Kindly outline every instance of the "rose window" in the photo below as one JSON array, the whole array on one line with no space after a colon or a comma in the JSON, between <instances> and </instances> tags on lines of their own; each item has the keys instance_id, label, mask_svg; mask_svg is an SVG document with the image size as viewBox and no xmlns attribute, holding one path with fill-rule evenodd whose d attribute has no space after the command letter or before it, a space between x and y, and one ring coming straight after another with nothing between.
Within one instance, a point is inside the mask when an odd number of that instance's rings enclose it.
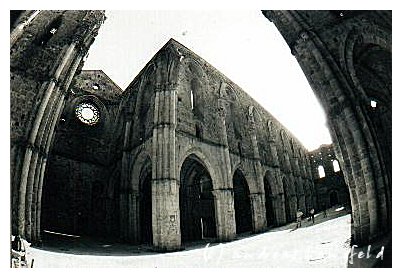
<instances>
[{"instance_id":1,"label":"rose window","mask_svg":"<svg viewBox=\"0 0 402 278\"><path fill-rule=\"evenodd\" d=\"M75 112L77 117L82 122L88 125L95 125L99 120L99 111L97 107L90 103L80 103L76 108Z\"/></svg>"}]
</instances>

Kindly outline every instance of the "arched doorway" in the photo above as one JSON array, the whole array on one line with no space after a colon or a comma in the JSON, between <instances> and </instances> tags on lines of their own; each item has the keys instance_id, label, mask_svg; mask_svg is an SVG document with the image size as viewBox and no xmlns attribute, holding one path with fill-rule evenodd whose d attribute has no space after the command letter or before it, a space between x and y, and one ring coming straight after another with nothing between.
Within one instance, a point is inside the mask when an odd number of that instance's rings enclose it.
<instances>
[{"instance_id":1,"label":"arched doorway","mask_svg":"<svg viewBox=\"0 0 402 278\"><path fill-rule=\"evenodd\" d=\"M211 177L208 171L199 158L194 155L191 155L186 158L182 165L180 173L180 191L179 195L180 209L180 223L182 242L187 242L199 240L206 238L216 238L216 228L215 211L214 198L212 193L213 189L213 185Z\"/></svg>"},{"instance_id":2,"label":"arched doorway","mask_svg":"<svg viewBox=\"0 0 402 278\"><path fill-rule=\"evenodd\" d=\"M238 169L234 172L233 180L234 202L235 213L236 229L236 233L238 234L246 232L252 231L252 218L251 213L250 194L248 185L246 180L242 172Z\"/></svg>"},{"instance_id":3,"label":"arched doorway","mask_svg":"<svg viewBox=\"0 0 402 278\"><path fill-rule=\"evenodd\" d=\"M331 191L329 197L330 201L330 205L331 207L335 205L339 204L338 193L335 191Z\"/></svg>"},{"instance_id":4,"label":"arched doorway","mask_svg":"<svg viewBox=\"0 0 402 278\"><path fill-rule=\"evenodd\" d=\"M153 235L152 232L152 176L151 167L146 167L141 173L140 177L139 205L140 210L139 211L140 233L140 242L147 244L152 244Z\"/></svg>"},{"instance_id":5,"label":"arched doorway","mask_svg":"<svg viewBox=\"0 0 402 278\"><path fill-rule=\"evenodd\" d=\"M268 178L268 172L267 172L264 177L264 184L265 196L266 216L267 222L267 226L270 226L276 224L275 214L274 212L273 199L271 186L270 186Z\"/></svg>"}]
</instances>

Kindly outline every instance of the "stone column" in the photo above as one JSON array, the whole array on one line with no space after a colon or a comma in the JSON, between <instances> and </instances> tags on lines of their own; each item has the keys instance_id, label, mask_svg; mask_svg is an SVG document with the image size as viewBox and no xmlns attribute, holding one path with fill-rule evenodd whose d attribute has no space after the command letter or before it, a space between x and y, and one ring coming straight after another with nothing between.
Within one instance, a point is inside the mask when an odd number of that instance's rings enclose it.
<instances>
[{"instance_id":1,"label":"stone column","mask_svg":"<svg viewBox=\"0 0 402 278\"><path fill-rule=\"evenodd\" d=\"M253 160L254 171L253 175L255 184L258 192L250 192L250 202L252 210L253 228L253 232L257 233L262 231L266 229L267 227L266 212L263 175L262 173L260 157L256 133L256 126L254 116L252 112L249 112L249 132L251 137L251 141L253 149L253 154L254 162Z\"/></svg>"},{"instance_id":2,"label":"stone column","mask_svg":"<svg viewBox=\"0 0 402 278\"><path fill-rule=\"evenodd\" d=\"M258 233L266 230L267 226L265 208L265 198L264 193L260 192L255 192L257 193L251 193L250 196L250 200L252 216L253 224L252 222L253 231L254 233Z\"/></svg>"},{"instance_id":3,"label":"stone column","mask_svg":"<svg viewBox=\"0 0 402 278\"><path fill-rule=\"evenodd\" d=\"M128 151L129 145L130 132L132 123L132 115L128 112L124 117L128 118L125 122L124 130L124 134L123 149L121 167L120 184L118 192L119 204L119 235L122 240L134 239L130 234L130 229L129 220L130 222L129 213L129 205L130 207L129 194L131 193L130 189L130 175L131 169L129 169L130 161L130 155Z\"/></svg>"},{"instance_id":4,"label":"stone column","mask_svg":"<svg viewBox=\"0 0 402 278\"><path fill-rule=\"evenodd\" d=\"M233 240L235 238L236 232L234 205L233 191L229 189L215 189L213 192L215 203L216 226L217 230L217 240L222 242L227 241Z\"/></svg>"},{"instance_id":5,"label":"stone column","mask_svg":"<svg viewBox=\"0 0 402 278\"><path fill-rule=\"evenodd\" d=\"M290 217L291 221L295 220L296 218L297 204L297 200L295 184L295 179L293 174L291 170L291 166L289 156L289 155L285 150L284 155L285 167L285 171L284 171L288 181L288 185L289 187L288 189L289 199Z\"/></svg>"},{"instance_id":6,"label":"stone column","mask_svg":"<svg viewBox=\"0 0 402 278\"><path fill-rule=\"evenodd\" d=\"M274 182L272 185L272 199L274 211L275 219L275 225L279 226L285 224L286 222L285 203L284 194L279 162L278 154L274 136L270 134L268 139L268 143L271 155L270 160L271 165L272 163L273 170Z\"/></svg>"},{"instance_id":7,"label":"stone column","mask_svg":"<svg viewBox=\"0 0 402 278\"><path fill-rule=\"evenodd\" d=\"M175 142L176 138L175 134L176 122L176 98L177 93L175 88L157 88L155 98L154 125L152 143L152 214L153 244L155 249L161 251L169 251L178 250L181 246L180 216L179 195L179 187L176 175Z\"/></svg>"},{"instance_id":8,"label":"stone column","mask_svg":"<svg viewBox=\"0 0 402 278\"><path fill-rule=\"evenodd\" d=\"M26 20L18 24L12 31L10 35L10 47L13 47L16 42L20 39L24 31L25 27L27 27L35 18L39 13L40 11L38 10L34 10L36 11L32 11L29 16Z\"/></svg>"},{"instance_id":9,"label":"stone column","mask_svg":"<svg viewBox=\"0 0 402 278\"><path fill-rule=\"evenodd\" d=\"M235 213L234 208L234 200L232 178L231 166L228 143L226 125L226 101L222 99L219 99L218 118L221 131L221 142L222 146L218 154L223 162L221 168L223 180L221 184L215 184L213 193L215 202L215 210L217 230L217 237L218 241L228 241L234 239L236 235Z\"/></svg>"}]
</instances>

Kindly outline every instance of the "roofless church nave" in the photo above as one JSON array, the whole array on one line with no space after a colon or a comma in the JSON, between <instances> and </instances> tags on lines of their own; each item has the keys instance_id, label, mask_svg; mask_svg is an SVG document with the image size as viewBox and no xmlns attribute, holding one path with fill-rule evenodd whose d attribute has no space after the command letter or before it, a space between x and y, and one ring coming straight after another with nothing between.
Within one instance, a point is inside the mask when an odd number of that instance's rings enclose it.
<instances>
[{"instance_id":1,"label":"roofless church nave","mask_svg":"<svg viewBox=\"0 0 402 278\"><path fill-rule=\"evenodd\" d=\"M278 121L238 86L186 47L172 39L161 48L124 91L101 70L85 71L82 67L90 47L106 17L102 11L17 11L12 14L11 43L11 166L12 234L19 234L33 243L40 243L44 230L98 237L114 237L128 243L152 245L155 250L168 251L181 249L186 243L199 240L229 241L246 232L259 233L295 220L297 208L306 213L311 208L319 208L314 181L317 169L305 147ZM353 213L353 238L358 243L371 242L384 235L391 229L391 13L372 11L263 11L264 15L275 24L291 48L327 115L337 158L348 185ZM377 107L369 106L375 100Z\"/></svg>"}]
</instances>

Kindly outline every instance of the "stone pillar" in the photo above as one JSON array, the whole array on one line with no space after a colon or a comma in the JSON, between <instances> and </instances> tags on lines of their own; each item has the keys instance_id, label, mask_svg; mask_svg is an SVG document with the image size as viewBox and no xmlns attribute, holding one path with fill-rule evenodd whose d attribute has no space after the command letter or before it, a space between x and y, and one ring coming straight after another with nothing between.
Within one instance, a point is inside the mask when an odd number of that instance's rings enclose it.
<instances>
[{"instance_id":1,"label":"stone pillar","mask_svg":"<svg viewBox=\"0 0 402 278\"><path fill-rule=\"evenodd\" d=\"M176 122L176 97L177 93L175 89L161 88L157 88L155 99L154 124L152 143L152 214L153 244L155 249L161 251L171 251L180 249L181 245L180 218L179 191L179 187L176 175L175 142L176 138L175 134Z\"/></svg>"},{"instance_id":2,"label":"stone pillar","mask_svg":"<svg viewBox=\"0 0 402 278\"><path fill-rule=\"evenodd\" d=\"M217 227L217 240L222 242L227 241L233 240L235 238L236 232L235 218L234 205L233 191L229 189L217 189L213 191L215 203L216 229Z\"/></svg>"},{"instance_id":3,"label":"stone pillar","mask_svg":"<svg viewBox=\"0 0 402 278\"><path fill-rule=\"evenodd\" d=\"M134 243L140 243L141 241L141 231L139 218L140 218L139 212L140 212L139 206L140 206L139 194L138 191L132 191L130 189L127 195L127 222L126 226L127 232L127 240Z\"/></svg>"},{"instance_id":4,"label":"stone pillar","mask_svg":"<svg viewBox=\"0 0 402 278\"><path fill-rule=\"evenodd\" d=\"M129 199L129 194L131 193L130 186L130 175L131 169L129 169L130 165L130 154L128 153L130 133L132 122L132 115L128 113L124 116L127 117L127 121L125 122L124 133L123 149L121 167L121 171L119 191L119 196L118 194L119 202L119 235L122 240L128 240L134 238L130 234L130 230L129 220L130 222L129 213L129 206L131 205Z\"/></svg>"},{"instance_id":5,"label":"stone pillar","mask_svg":"<svg viewBox=\"0 0 402 278\"><path fill-rule=\"evenodd\" d=\"M283 187L280 169L279 159L278 157L277 148L275 143L275 139L271 131L268 139L268 143L271 156L270 157L270 163L272 164L274 181L272 185L272 199L274 211L275 221L275 225L279 226L285 224L286 222L285 203Z\"/></svg>"},{"instance_id":6,"label":"stone pillar","mask_svg":"<svg viewBox=\"0 0 402 278\"><path fill-rule=\"evenodd\" d=\"M219 99L218 103L219 107L218 109L219 123L221 130L221 143L223 147L220 148L220 152L217 154L221 157L223 162L221 168L223 180L221 184L215 184L213 193L215 202L215 209L217 233L217 241L228 241L234 239L236 235L235 213L234 208L234 201L231 166L228 143L226 125L226 108L227 102L223 99Z\"/></svg>"},{"instance_id":7,"label":"stone pillar","mask_svg":"<svg viewBox=\"0 0 402 278\"><path fill-rule=\"evenodd\" d=\"M253 228L253 232L257 233L262 231L267 228L266 212L265 200L264 187L264 178L262 173L260 157L256 133L256 125L254 117L253 111L249 111L249 132L251 137L251 141L253 149L253 160L254 171L253 175L255 184L255 188L257 188L257 192L250 192L250 202L252 210Z\"/></svg>"},{"instance_id":8,"label":"stone pillar","mask_svg":"<svg viewBox=\"0 0 402 278\"><path fill-rule=\"evenodd\" d=\"M252 217L252 222L253 232L256 233L262 232L262 231L266 230L267 226L265 208L265 198L264 193L258 192L256 193L251 193L250 196L250 201Z\"/></svg>"},{"instance_id":9,"label":"stone pillar","mask_svg":"<svg viewBox=\"0 0 402 278\"><path fill-rule=\"evenodd\" d=\"M10 35L10 47L14 47L13 46L21 37L24 31L25 27L27 27L35 18L39 13L40 11L38 10L37 10L30 12L30 14L28 18L24 21L18 24L12 31Z\"/></svg>"},{"instance_id":10,"label":"stone pillar","mask_svg":"<svg viewBox=\"0 0 402 278\"><path fill-rule=\"evenodd\" d=\"M291 171L291 166L289 156L287 152L285 151L284 153L285 171L284 171L288 181L288 186L289 202L290 214L290 218L292 221L296 219L297 203L297 198L296 194L295 181L293 173Z\"/></svg>"}]
</instances>

